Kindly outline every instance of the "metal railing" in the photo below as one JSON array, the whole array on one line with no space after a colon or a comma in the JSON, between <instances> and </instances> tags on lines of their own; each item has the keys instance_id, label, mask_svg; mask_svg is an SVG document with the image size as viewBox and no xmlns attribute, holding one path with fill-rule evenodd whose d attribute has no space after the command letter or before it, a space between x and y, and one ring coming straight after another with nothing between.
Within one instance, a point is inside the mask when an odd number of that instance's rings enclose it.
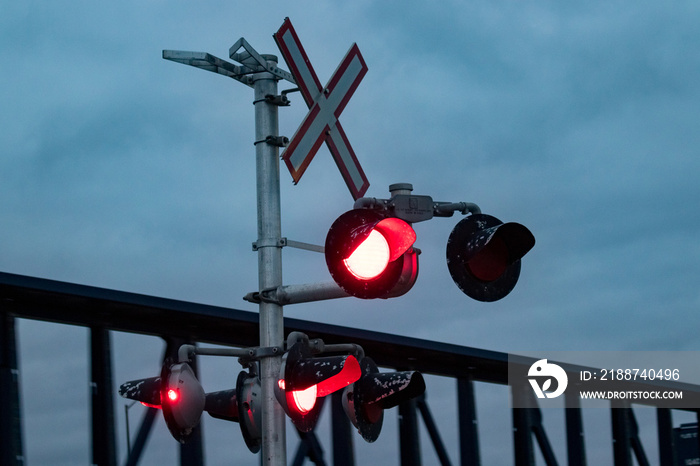
<instances>
[{"instance_id":1,"label":"metal railing","mask_svg":"<svg viewBox=\"0 0 700 466\"><path fill-rule=\"evenodd\" d=\"M15 318L27 318L91 328L92 444L93 464L116 464L116 456L109 330L155 335L165 338L171 352L183 342L195 342L240 347L257 346L258 317L256 313L29 277L0 272L0 437L2 444L0 464L23 464L20 403L17 360L14 334ZM285 333L299 331L330 344L352 342L360 345L380 366L402 370L409 369L456 379L459 453L459 465L481 465L475 391L475 381L508 385L508 353L497 352L365 330L284 318ZM534 465L537 449L547 465L558 464L543 424L541 412L531 391L512 386L511 397L528 397L529 408L512 408L514 465ZM399 405L399 440L402 465L421 465L418 437L419 414L423 421L440 463L446 465L451 463L430 410L423 397ZM615 402L610 405L614 465L649 464L642 445L634 413L629 403ZM581 406L577 399L566 399L565 414L567 465L587 465ZM338 395L334 395L331 413L333 464L347 466L355 465L351 435L352 428L340 407ZM674 441L671 409L656 407L659 465L675 466L677 446ZM292 464L301 464L306 460L326 464L317 436L313 432L302 436ZM153 421L153 412L145 416L127 464L136 464ZM200 464L202 456L202 442L181 446L181 464ZM700 395L700 386L680 385L694 396ZM655 406L652 399L647 405Z\"/></svg>"}]
</instances>

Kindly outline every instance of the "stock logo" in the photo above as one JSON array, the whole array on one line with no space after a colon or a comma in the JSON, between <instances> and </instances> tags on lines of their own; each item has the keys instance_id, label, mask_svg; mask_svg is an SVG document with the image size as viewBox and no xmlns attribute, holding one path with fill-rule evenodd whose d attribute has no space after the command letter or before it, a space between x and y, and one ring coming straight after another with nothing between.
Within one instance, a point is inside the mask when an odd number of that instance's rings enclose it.
<instances>
[{"instance_id":1,"label":"stock logo","mask_svg":"<svg viewBox=\"0 0 700 466\"><path fill-rule=\"evenodd\" d=\"M528 372L528 377L535 377L528 379L535 393L538 398L554 398L559 396L564 393L568 383L568 378L565 371L558 365L547 362L547 359L542 359L535 362L530 368ZM556 380L556 390L550 391L552 383L552 379ZM538 380L542 380L541 387Z\"/></svg>"}]
</instances>

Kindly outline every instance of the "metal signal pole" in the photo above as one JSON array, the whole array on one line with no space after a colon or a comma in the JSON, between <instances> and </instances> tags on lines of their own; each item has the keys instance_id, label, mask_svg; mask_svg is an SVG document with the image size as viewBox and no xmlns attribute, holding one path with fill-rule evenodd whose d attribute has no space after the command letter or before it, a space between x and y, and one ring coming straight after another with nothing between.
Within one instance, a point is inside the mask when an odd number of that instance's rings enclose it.
<instances>
[{"instance_id":1,"label":"metal signal pole","mask_svg":"<svg viewBox=\"0 0 700 466\"><path fill-rule=\"evenodd\" d=\"M277 56L260 54L242 37L229 49L229 57L240 64L234 64L204 52L163 50L163 58L209 71L234 79L254 89L257 214L257 238L254 247L258 254L258 291L252 301L259 303L260 347L273 350L260 360L261 410L261 428L262 466L286 466L286 415L275 394L281 368L284 343L283 303L305 302L349 296L336 284L316 284L297 287L282 287L282 246L287 245L308 248L304 243L288 242L281 237L280 172L279 149L290 141L278 135L278 106L289 105L285 95L278 95L278 81L284 80L303 88L290 72L278 68ZM348 99L366 71L366 67L355 45L340 68L339 81L347 87L333 111L323 113L330 120L324 124L339 128L335 113L343 109L337 107ZM284 56L287 61L306 56L288 19L278 33L286 50L292 47L296 52ZM358 163L351 160L354 169L360 185L350 184L352 194L362 195L369 185ZM306 64L307 74L301 73L314 88L318 87L313 70ZM349 73L353 78L342 79L350 65L355 65ZM321 94L322 102L326 102L326 94ZM304 154L304 161L314 155ZM344 152L352 152L348 145Z\"/></svg>"},{"instance_id":2,"label":"metal signal pole","mask_svg":"<svg viewBox=\"0 0 700 466\"><path fill-rule=\"evenodd\" d=\"M283 79L294 83L294 79L290 73L278 68L276 55L260 55L242 37L230 48L230 57L241 64L239 65L220 59L208 53L164 50L163 58L209 71L232 78L254 89L257 213L257 240L254 247L258 254L259 290L276 289L282 285L281 249L282 245L279 158L279 147L283 145L278 135L278 105L285 105L277 96L278 81ZM262 466L286 466L286 420L285 413L275 397L275 385L279 377L283 350L274 355L260 359L262 429ZM266 348L280 348L284 346L284 330L282 306L277 302L259 300L260 332L260 346Z\"/></svg>"},{"instance_id":3,"label":"metal signal pole","mask_svg":"<svg viewBox=\"0 0 700 466\"><path fill-rule=\"evenodd\" d=\"M278 107L265 96L277 96L277 77L267 71L252 75L254 87L257 195L257 239L259 290L274 289L282 285L282 253L279 160L279 147L267 141L278 136ZM276 400L274 390L280 373L281 355L263 358L260 363L261 367L260 375L262 392L262 464L271 466L276 465L286 465L286 450L285 415L280 404ZM260 331L260 347L280 347L284 345L283 307L277 303L261 301L259 305ZM262 55L269 65L276 66L277 58L271 55Z\"/></svg>"}]
</instances>

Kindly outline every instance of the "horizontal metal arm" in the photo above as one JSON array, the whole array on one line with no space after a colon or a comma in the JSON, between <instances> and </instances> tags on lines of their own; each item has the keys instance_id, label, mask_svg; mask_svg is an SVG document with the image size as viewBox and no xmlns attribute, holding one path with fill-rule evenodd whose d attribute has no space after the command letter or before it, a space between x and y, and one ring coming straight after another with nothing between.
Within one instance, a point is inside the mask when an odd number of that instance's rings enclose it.
<instances>
[{"instance_id":1,"label":"horizontal metal arm","mask_svg":"<svg viewBox=\"0 0 700 466\"><path fill-rule=\"evenodd\" d=\"M246 358L251 359L256 359L283 354L284 350L280 347L264 347L242 348L202 348L191 345L182 345L178 351L178 361L182 363L190 360L195 355L221 356Z\"/></svg>"},{"instance_id":2,"label":"horizontal metal arm","mask_svg":"<svg viewBox=\"0 0 700 466\"><path fill-rule=\"evenodd\" d=\"M386 210L389 200L383 199L373 198L368 197L364 197L356 200L353 207L355 209L359 209L363 208L365 209L382 210Z\"/></svg>"},{"instance_id":3,"label":"horizontal metal arm","mask_svg":"<svg viewBox=\"0 0 700 466\"><path fill-rule=\"evenodd\" d=\"M359 362L364 356L364 350L360 345L352 343L346 344L338 344L324 345L323 352L349 353L355 355Z\"/></svg>"},{"instance_id":4,"label":"horizontal metal arm","mask_svg":"<svg viewBox=\"0 0 700 466\"><path fill-rule=\"evenodd\" d=\"M351 296L341 288L334 282L325 282L312 284L290 285L248 293L243 299L251 303L270 302L281 305L294 304L349 297Z\"/></svg>"},{"instance_id":5,"label":"horizontal metal arm","mask_svg":"<svg viewBox=\"0 0 700 466\"><path fill-rule=\"evenodd\" d=\"M248 79L248 75L255 71L245 66L239 66L221 59L206 52L196 52L172 50L163 50L162 55L164 59L188 65L223 75L234 79L253 88L253 83Z\"/></svg>"},{"instance_id":6,"label":"horizontal metal arm","mask_svg":"<svg viewBox=\"0 0 700 466\"><path fill-rule=\"evenodd\" d=\"M459 212L465 215L469 213L476 214L481 213L479 206L473 203L465 202L433 202L429 196L419 196L400 194L388 199L371 198L367 197L356 200L354 204L354 209L368 209L382 211L388 211L392 215L410 222L414 222L428 220L434 217L451 217L455 212ZM432 203L432 212L430 211Z\"/></svg>"},{"instance_id":7,"label":"horizontal metal arm","mask_svg":"<svg viewBox=\"0 0 700 466\"><path fill-rule=\"evenodd\" d=\"M293 248L306 250L314 252L325 253L325 247L323 246L297 241L286 239L288 238L282 238L282 245L285 246L293 247Z\"/></svg>"},{"instance_id":8,"label":"horizontal metal arm","mask_svg":"<svg viewBox=\"0 0 700 466\"><path fill-rule=\"evenodd\" d=\"M286 339L288 349L294 344L300 342L306 344L313 354L328 353L349 353L354 355L360 361L364 356L364 349L359 345L354 343L338 344L324 344L323 340L319 338L313 339L309 339L305 333L301 332L291 332Z\"/></svg>"},{"instance_id":9,"label":"horizontal metal arm","mask_svg":"<svg viewBox=\"0 0 700 466\"><path fill-rule=\"evenodd\" d=\"M465 215L468 213L477 214L481 213L479 206L473 203L463 202L454 203L446 202L436 202L434 205L434 215L440 217L451 217L456 210Z\"/></svg>"}]
</instances>

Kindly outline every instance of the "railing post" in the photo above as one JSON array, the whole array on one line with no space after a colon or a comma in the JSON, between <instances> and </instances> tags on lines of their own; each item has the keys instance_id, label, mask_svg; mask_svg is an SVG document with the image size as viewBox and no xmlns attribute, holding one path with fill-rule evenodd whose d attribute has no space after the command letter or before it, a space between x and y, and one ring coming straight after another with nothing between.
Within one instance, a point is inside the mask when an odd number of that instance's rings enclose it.
<instances>
[{"instance_id":1,"label":"railing post","mask_svg":"<svg viewBox=\"0 0 700 466\"><path fill-rule=\"evenodd\" d=\"M567 448L568 466L586 466L586 461L584 435L582 416L579 395L566 393L565 396L565 416L566 428Z\"/></svg>"},{"instance_id":2,"label":"railing post","mask_svg":"<svg viewBox=\"0 0 700 466\"><path fill-rule=\"evenodd\" d=\"M700 428L700 410L697 410L696 413L696 422L699 428ZM700 451L700 435L697 435L697 439L696 437L698 448L699 453Z\"/></svg>"},{"instance_id":3,"label":"railing post","mask_svg":"<svg viewBox=\"0 0 700 466\"><path fill-rule=\"evenodd\" d=\"M415 399L411 399L403 402L399 406L399 432L400 450L401 466L421 466L420 442L418 428L418 422Z\"/></svg>"},{"instance_id":4,"label":"railing post","mask_svg":"<svg viewBox=\"0 0 700 466\"><path fill-rule=\"evenodd\" d=\"M612 425L614 466L632 466L631 445L631 433L632 429L629 414L630 409L629 404L623 401L611 401L611 417Z\"/></svg>"},{"instance_id":5,"label":"railing post","mask_svg":"<svg viewBox=\"0 0 700 466\"><path fill-rule=\"evenodd\" d=\"M530 388L523 385L511 385L512 403L513 406L528 406L520 408L512 408L513 435L514 445L514 464L517 466L535 466L535 453L531 427L534 422L534 408L532 408Z\"/></svg>"},{"instance_id":6,"label":"railing post","mask_svg":"<svg viewBox=\"0 0 700 466\"><path fill-rule=\"evenodd\" d=\"M333 458L333 462L334 466L355 466L353 435L351 424L344 411L342 404L343 390L332 393L331 398L332 436Z\"/></svg>"},{"instance_id":7,"label":"railing post","mask_svg":"<svg viewBox=\"0 0 700 466\"><path fill-rule=\"evenodd\" d=\"M474 383L471 377L470 376L457 378L458 417L460 444L460 457L462 466L480 466L480 457L478 437L478 430L477 415L475 401Z\"/></svg>"},{"instance_id":8,"label":"railing post","mask_svg":"<svg viewBox=\"0 0 700 466\"><path fill-rule=\"evenodd\" d=\"M2 304L0 300L0 438L2 442L2 448L0 448L0 464L7 465L24 465L22 438L20 406L19 375L17 360L16 338L15 331L15 317L2 310Z\"/></svg>"},{"instance_id":9,"label":"railing post","mask_svg":"<svg viewBox=\"0 0 700 466\"><path fill-rule=\"evenodd\" d=\"M103 327L91 327L90 332L91 388L92 449L92 465L116 466L116 452L114 402L112 384L111 341L109 331Z\"/></svg>"},{"instance_id":10,"label":"railing post","mask_svg":"<svg viewBox=\"0 0 700 466\"><path fill-rule=\"evenodd\" d=\"M657 426L659 449L659 462L660 466L675 466L676 462L673 433L673 427L671 410L668 408L657 408Z\"/></svg>"}]
</instances>

